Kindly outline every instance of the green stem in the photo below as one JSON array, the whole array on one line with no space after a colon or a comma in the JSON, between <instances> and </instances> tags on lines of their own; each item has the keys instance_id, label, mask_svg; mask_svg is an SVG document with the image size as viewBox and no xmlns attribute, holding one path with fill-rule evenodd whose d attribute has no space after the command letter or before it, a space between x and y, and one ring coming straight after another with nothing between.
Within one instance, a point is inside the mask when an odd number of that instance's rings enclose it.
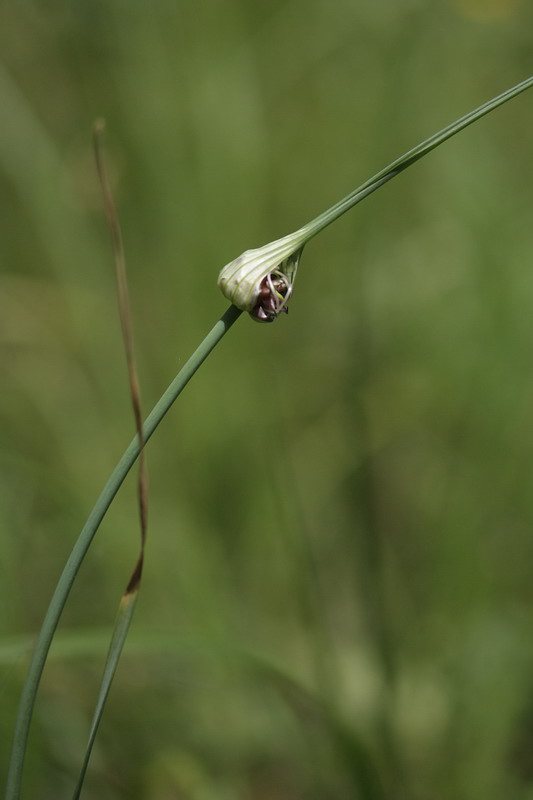
<instances>
[{"instance_id":1,"label":"green stem","mask_svg":"<svg viewBox=\"0 0 533 800\"><path fill-rule=\"evenodd\" d=\"M424 141L411 149L374 175L341 200L300 229L303 235L301 240L306 242L349 210L387 182L436 148L441 144L481 118L529 88L533 86L533 76L530 77L458 119Z\"/></svg>"},{"instance_id":2,"label":"green stem","mask_svg":"<svg viewBox=\"0 0 533 800\"><path fill-rule=\"evenodd\" d=\"M138 437L135 437L126 450L108 480L75 544L59 580L42 625L28 670L20 701L15 728L7 782L5 800L19 800L24 760L30 725L37 692L49 649L65 604L81 564L101 522L126 476L139 455ZM176 399L197 370L242 312L234 306L230 306L186 363L154 407L144 424L144 439L146 443Z\"/></svg>"}]
</instances>

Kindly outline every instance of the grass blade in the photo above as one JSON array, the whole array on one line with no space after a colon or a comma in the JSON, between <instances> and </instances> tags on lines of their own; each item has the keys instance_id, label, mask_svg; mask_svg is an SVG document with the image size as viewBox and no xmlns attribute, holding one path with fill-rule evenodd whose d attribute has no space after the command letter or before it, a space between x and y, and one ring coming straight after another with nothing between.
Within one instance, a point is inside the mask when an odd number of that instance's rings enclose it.
<instances>
[{"instance_id":1,"label":"grass blade","mask_svg":"<svg viewBox=\"0 0 533 800\"><path fill-rule=\"evenodd\" d=\"M139 582L131 593L127 590L121 599L107 655L96 705L85 754L76 788L73 794L73 800L78 800L81 794L82 789L97 733L118 664L132 619L139 592Z\"/></svg>"},{"instance_id":2,"label":"grass blade","mask_svg":"<svg viewBox=\"0 0 533 800\"><path fill-rule=\"evenodd\" d=\"M145 554L148 512L148 488L139 379L136 365L133 328L122 234L108 178L102 143L102 137L105 125L100 119L94 126L94 150L106 216L112 239L115 265L119 313L126 358L129 386L139 447L138 492L140 531L140 551L129 581L120 603L105 664L84 758L73 798L78 800L83 786L96 736L133 615L140 588Z\"/></svg>"},{"instance_id":3,"label":"grass blade","mask_svg":"<svg viewBox=\"0 0 533 800\"><path fill-rule=\"evenodd\" d=\"M140 387L136 365L131 307L129 295L124 252L121 230L108 178L102 146L102 136L105 126L104 121L98 120L94 127L94 148L96 161L102 192L105 212L112 239L116 271L116 278L119 312L126 358L130 394L139 446L138 495L141 542L139 558L126 591L133 591L138 585L141 579L146 539L148 500L148 489L145 454Z\"/></svg>"}]
</instances>

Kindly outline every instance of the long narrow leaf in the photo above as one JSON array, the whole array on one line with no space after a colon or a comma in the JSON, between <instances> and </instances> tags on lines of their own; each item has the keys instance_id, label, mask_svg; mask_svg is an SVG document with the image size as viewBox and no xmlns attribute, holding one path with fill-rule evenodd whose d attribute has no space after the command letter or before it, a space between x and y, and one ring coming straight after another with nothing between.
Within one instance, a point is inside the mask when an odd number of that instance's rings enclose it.
<instances>
[{"instance_id":1,"label":"long narrow leaf","mask_svg":"<svg viewBox=\"0 0 533 800\"><path fill-rule=\"evenodd\" d=\"M131 593L126 592L120 603L105 664L98 696L85 753L76 788L72 800L79 800L96 736L113 680L128 632L138 596L138 587Z\"/></svg>"}]
</instances>

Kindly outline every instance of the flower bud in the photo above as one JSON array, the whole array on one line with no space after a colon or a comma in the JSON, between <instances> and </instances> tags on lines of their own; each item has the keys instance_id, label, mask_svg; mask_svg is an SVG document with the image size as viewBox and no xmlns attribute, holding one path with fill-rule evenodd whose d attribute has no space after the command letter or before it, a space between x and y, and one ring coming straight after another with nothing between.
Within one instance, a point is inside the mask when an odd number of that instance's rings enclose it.
<instances>
[{"instance_id":1,"label":"flower bud","mask_svg":"<svg viewBox=\"0 0 533 800\"><path fill-rule=\"evenodd\" d=\"M292 294L294 279L305 239L300 230L283 238L270 243L261 248L248 250L223 268L218 279L218 285L225 296L236 306L242 310L249 312L252 318L259 322L272 322L282 313L287 313L287 304Z\"/></svg>"}]
</instances>

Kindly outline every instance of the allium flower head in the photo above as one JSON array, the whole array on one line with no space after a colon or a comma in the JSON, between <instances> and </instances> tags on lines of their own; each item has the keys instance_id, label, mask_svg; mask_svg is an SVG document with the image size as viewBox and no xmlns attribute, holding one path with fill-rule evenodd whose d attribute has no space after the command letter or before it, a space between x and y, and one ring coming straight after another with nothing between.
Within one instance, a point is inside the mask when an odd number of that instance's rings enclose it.
<instances>
[{"instance_id":1,"label":"allium flower head","mask_svg":"<svg viewBox=\"0 0 533 800\"><path fill-rule=\"evenodd\" d=\"M295 275L305 239L304 233L300 230L283 238L270 243L260 248L248 250L223 268L218 279L218 284L222 292L234 305L250 314L253 319L259 322L272 322L282 313L286 313L288 302L292 294Z\"/></svg>"},{"instance_id":2,"label":"allium flower head","mask_svg":"<svg viewBox=\"0 0 533 800\"><path fill-rule=\"evenodd\" d=\"M533 85L533 75L465 115L405 153L306 225L289 235L257 249L248 250L221 270L218 283L224 295L238 308L249 312L253 319L262 322L272 322L283 312L287 312L287 304L292 294L293 283L302 249L305 243L357 204L460 131Z\"/></svg>"}]
</instances>

